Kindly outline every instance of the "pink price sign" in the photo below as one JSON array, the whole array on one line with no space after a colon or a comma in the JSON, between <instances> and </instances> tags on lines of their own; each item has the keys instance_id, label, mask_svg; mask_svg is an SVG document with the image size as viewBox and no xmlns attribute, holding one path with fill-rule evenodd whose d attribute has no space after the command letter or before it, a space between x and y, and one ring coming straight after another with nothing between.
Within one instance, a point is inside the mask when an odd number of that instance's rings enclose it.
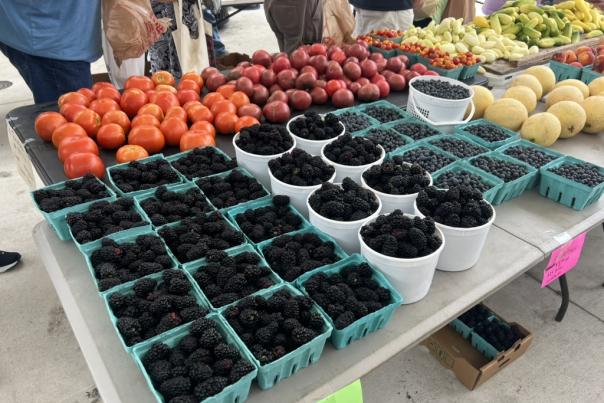
<instances>
[{"instance_id":1,"label":"pink price sign","mask_svg":"<svg viewBox=\"0 0 604 403\"><path fill-rule=\"evenodd\" d=\"M580 258L582 251L586 235L586 233L583 233L564 244L552 252L549 262L544 270L541 288L545 287L558 278L574 268L577 264Z\"/></svg>"}]
</instances>

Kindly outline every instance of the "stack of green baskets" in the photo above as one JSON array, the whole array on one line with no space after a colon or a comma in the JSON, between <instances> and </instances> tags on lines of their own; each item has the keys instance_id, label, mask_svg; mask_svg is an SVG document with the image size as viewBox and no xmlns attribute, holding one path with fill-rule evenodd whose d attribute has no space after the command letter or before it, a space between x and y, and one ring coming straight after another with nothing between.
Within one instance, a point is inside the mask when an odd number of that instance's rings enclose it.
<instances>
[{"instance_id":1,"label":"stack of green baskets","mask_svg":"<svg viewBox=\"0 0 604 403\"><path fill-rule=\"evenodd\" d=\"M558 62L554 60L549 61L549 66L554 73L556 77L557 82L562 80L569 79L580 79L582 75L582 68L577 67L567 64Z\"/></svg>"}]
</instances>

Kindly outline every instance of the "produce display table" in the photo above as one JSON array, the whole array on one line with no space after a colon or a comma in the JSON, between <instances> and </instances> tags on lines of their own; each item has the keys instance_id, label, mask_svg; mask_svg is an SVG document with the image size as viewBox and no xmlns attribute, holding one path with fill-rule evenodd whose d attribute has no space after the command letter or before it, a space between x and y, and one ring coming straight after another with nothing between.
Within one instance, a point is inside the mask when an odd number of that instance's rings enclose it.
<instances>
[{"instance_id":1,"label":"produce display table","mask_svg":"<svg viewBox=\"0 0 604 403\"><path fill-rule=\"evenodd\" d=\"M262 391L253 386L249 402L273 402L316 401L366 374L398 353L412 347L474 305L504 286L548 256L551 251L569 239L596 226L604 220L604 199L580 212L565 207L540 196L535 191L531 191L496 208L497 217L477 266L465 272L437 272L428 296L416 304L400 306L387 327L353 343L343 351L336 351L328 342L320 360L311 367L279 383L272 390ZM109 402L153 402L152 395L134 362L123 349L83 259L73 243L60 241L44 221L34 227L33 235L43 261L60 299L102 398ZM8 125L14 137L21 142L45 184L63 180L62 168L56 157L56 150L36 139L33 130L33 121L37 113L55 108L50 105L20 107L7 115ZM581 135L577 138L558 142L554 148L559 151L604 166L604 134L594 135ZM220 138L218 146L232 154L231 136ZM390 97L390 101L400 105L405 103L406 94ZM328 108L319 108L320 113Z\"/></svg>"}]
</instances>

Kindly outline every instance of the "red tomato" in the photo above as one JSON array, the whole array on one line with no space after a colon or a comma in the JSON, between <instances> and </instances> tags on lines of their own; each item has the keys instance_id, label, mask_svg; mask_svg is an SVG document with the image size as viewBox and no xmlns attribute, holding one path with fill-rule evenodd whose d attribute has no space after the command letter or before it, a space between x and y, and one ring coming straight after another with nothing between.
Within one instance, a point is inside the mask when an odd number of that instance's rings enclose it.
<instances>
[{"instance_id":1,"label":"red tomato","mask_svg":"<svg viewBox=\"0 0 604 403\"><path fill-rule=\"evenodd\" d=\"M102 126L98 131L96 140L101 147L105 149L116 149L120 147L125 144L126 138L124 130L119 124L115 123L110 123Z\"/></svg>"},{"instance_id":2,"label":"red tomato","mask_svg":"<svg viewBox=\"0 0 604 403\"><path fill-rule=\"evenodd\" d=\"M227 100L223 100L215 103L214 103L210 109L213 115L216 116L221 113L226 112L230 112L236 114L237 112L237 107L231 101Z\"/></svg>"},{"instance_id":3,"label":"red tomato","mask_svg":"<svg viewBox=\"0 0 604 403\"><path fill-rule=\"evenodd\" d=\"M187 80L191 80L195 82L196 82L199 87L199 88L203 88L204 84L203 77L202 79L201 75L191 71L186 73L182 75L181 80L182 81Z\"/></svg>"},{"instance_id":4,"label":"red tomato","mask_svg":"<svg viewBox=\"0 0 604 403\"><path fill-rule=\"evenodd\" d=\"M177 89L175 87L168 85L161 84L157 86L156 86L154 91L157 92L169 92L175 94L177 93Z\"/></svg>"},{"instance_id":5,"label":"red tomato","mask_svg":"<svg viewBox=\"0 0 604 403\"><path fill-rule=\"evenodd\" d=\"M345 83L344 85L340 80L329 80L326 85L325 89L328 94L330 97L339 89L347 88L346 87Z\"/></svg>"},{"instance_id":6,"label":"red tomato","mask_svg":"<svg viewBox=\"0 0 604 403\"><path fill-rule=\"evenodd\" d=\"M159 105L164 113L172 106L180 106L180 103L176 95L170 92L163 91L161 92L156 92L150 100L150 102Z\"/></svg>"},{"instance_id":7,"label":"red tomato","mask_svg":"<svg viewBox=\"0 0 604 403\"><path fill-rule=\"evenodd\" d=\"M171 117L164 119L160 126L160 129L164 135L166 142L166 144L174 146L179 145L180 139L183 133L185 133L188 129L187 123L184 121L176 117Z\"/></svg>"},{"instance_id":8,"label":"red tomato","mask_svg":"<svg viewBox=\"0 0 604 403\"><path fill-rule=\"evenodd\" d=\"M107 113L111 111L120 111L120 107L118 103L112 99L108 98L102 98L100 99L93 100L90 104L89 108L97 113L102 117Z\"/></svg>"},{"instance_id":9,"label":"red tomato","mask_svg":"<svg viewBox=\"0 0 604 403\"><path fill-rule=\"evenodd\" d=\"M123 129L126 134L130 129L131 124L129 119L125 112L121 111L110 111L103 116L101 122L102 125L106 125L110 123L115 123L120 125Z\"/></svg>"},{"instance_id":10,"label":"red tomato","mask_svg":"<svg viewBox=\"0 0 604 403\"><path fill-rule=\"evenodd\" d=\"M132 88L125 91L122 95L120 101L120 105L122 109L127 115L131 117L135 115L140 108L148 102L147 96L145 94L142 90L136 88Z\"/></svg>"},{"instance_id":11,"label":"red tomato","mask_svg":"<svg viewBox=\"0 0 604 403\"><path fill-rule=\"evenodd\" d=\"M207 121L211 123L213 122L214 116L210 110L206 107L202 105L191 105L187 110L188 117L191 122L203 121Z\"/></svg>"},{"instance_id":12,"label":"red tomato","mask_svg":"<svg viewBox=\"0 0 604 403\"><path fill-rule=\"evenodd\" d=\"M173 75L169 72L167 71L158 71L154 73L153 73L151 78L154 84L157 85L161 85L161 84L173 86L175 83L175 79Z\"/></svg>"},{"instance_id":13,"label":"red tomato","mask_svg":"<svg viewBox=\"0 0 604 403\"><path fill-rule=\"evenodd\" d=\"M64 171L66 176L70 179L78 178L90 173L100 178L104 176L105 172L105 167L103 162L98 155L90 152L82 152L78 153L73 153L67 157L64 163Z\"/></svg>"},{"instance_id":14,"label":"red tomato","mask_svg":"<svg viewBox=\"0 0 604 403\"><path fill-rule=\"evenodd\" d=\"M181 106L183 109L188 112L188 108L193 105L204 105L201 102L197 101L190 101Z\"/></svg>"},{"instance_id":15,"label":"red tomato","mask_svg":"<svg viewBox=\"0 0 604 403\"><path fill-rule=\"evenodd\" d=\"M69 92L60 96L58 100L58 106L60 107L65 104L78 104L88 106L90 100L84 95L80 93L76 92Z\"/></svg>"},{"instance_id":16,"label":"red tomato","mask_svg":"<svg viewBox=\"0 0 604 403\"><path fill-rule=\"evenodd\" d=\"M143 76L132 76L127 79L124 85L124 89L138 88L144 91L150 90L154 89L155 85L151 79L151 78Z\"/></svg>"},{"instance_id":17,"label":"red tomato","mask_svg":"<svg viewBox=\"0 0 604 403\"><path fill-rule=\"evenodd\" d=\"M138 115L133 118L131 122L131 128L132 128L143 125L149 125L154 126L159 128L160 126L160 122L155 116L148 114L141 114L143 115Z\"/></svg>"},{"instance_id":18,"label":"red tomato","mask_svg":"<svg viewBox=\"0 0 604 403\"><path fill-rule=\"evenodd\" d=\"M214 137L216 136L216 132L215 128L213 124L207 121L200 120L192 124L190 128L191 131L197 130L206 132L210 134Z\"/></svg>"},{"instance_id":19,"label":"red tomato","mask_svg":"<svg viewBox=\"0 0 604 403\"><path fill-rule=\"evenodd\" d=\"M182 107L178 106L174 106L167 110L164 118L166 119L169 117L176 117L186 122L188 118L186 110Z\"/></svg>"},{"instance_id":20,"label":"red tomato","mask_svg":"<svg viewBox=\"0 0 604 403\"><path fill-rule=\"evenodd\" d=\"M215 146L215 142L214 137L207 133L203 131L192 131L190 130L183 134L180 140L180 151L185 151L191 149L200 147Z\"/></svg>"},{"instance_id":21,"label":"red tomato","mask_svg":"<svg viewBox=\"0 0 604 403\"><path fill-rule=\"evenodd\" d=\"M72 136L88 137L86 131L79 125L75 123L68 122L63 124L59 126L53 131L52 136L52 141L55 148L58 148L61 142L66 138Z\"/></svg>"},{"instance_id":22,"label":"red tomato","mask_svg":"<svg viewBox=\"0 0 604 403\"><path fill-rule=\"evenodd\" d=\"M183 105L191 101L199 101L200 97L198 93L192 90L179 90L177 94L178 101L179 101L181 105Z\"/></svg>"},{"instance_id":23,"label":"red tomato","mask_svg":"<svg viewBox=\"0 0 604 403\"><path fill-rule=\"evenodd\" d=\"M225 84L218 87L216 91L219 93L226 99L235 92L236 88L236 86L231 84Z\"/></svg>"},{"instance_id":24,"label":"red tomato","mask_svg":"<svg viewBox=\"0 0 604 403\"><path fill-rule=\"evenodd\" d=\"M90 137L94 138L96 135L101 125L101 118L98 113L90 109L85 109L77 114L74 119L74 123L76 123L82 127Z\"/></svg>"},{"instance_id":25,"label":"red tomato","mask_svg":"<svg viewBox=\"0 0 604 403\"><path fill-rule=\"evenodd\" d=\"M178 90L180 91L185 90L192 90L199 94L201 90L200 86L198 85L196 81L185 79L181 80L178 86Z\"/></svg>"},{"instance_id":26,"label":"red tomato","mask_svg":"<svg viewBox=\"0 0 604 403\"><path fill-rule=\"evenodd\" d=\"M115 87L112 83L108 82L95 82L91 88L91 90L96 94L102 88L111 88L115 89Z\"/></svg>"},{"instance_id":27,"label":"red tomato","mask_svg":"<svg viewBox=\"0 0 604 403\"><path fill-rule=\"evenodd\" d=\"M65 104L60 107L60 113L70 122L74 120L75 116L78 113L83 110L86 109L86 106L78 104Z\"/></svg>"},{"instance_id":28,"label":"red tomato","mask_svg":"<svg viewBox=\"0 0 604 403\"><path fill-rule=\"evenodd\" d=\"M236 91L229 97L229 101L231 101L235 106L238 110L241 106L251 103L249 98L244 92L240 91Z\"/></svg>"},{"instance_id":29,"label":"red tomato","mask_svg":"<svg viewBox=\"0 0 604 403\"><path fill-rule=\"evenodd\" d=\"M221 94L217 92L210 92L204 96L202 104L209 108L210 108L214 105L213 104L217 102L225 99L225 97Z\"/></svg>"},{"instance_id":30,"label":"red tomato","mask_svg":"<svg viewBox=\"0 0 604 403\"><path fill-rule=\"evenodd\" d=\"M120 147L116 153L116 159L118 163L123 163L145 158L149 156L148 152L142 147L137 145L125 145Z\"/></svg>"},{"instance_id":31,"label":"red tomato","mask_svg":"<svg viewBox=\"0 0 604 403\"><path fill-rule=\"evenodd\" d=\"M156 117L160 122L162 121L164 117L164 113L159 105L158 105L151 103L150 104L146 104L141 107L138 111L137 114L138 116L147 114Z\"/></svg>"},{"instance_id":32,"label":"red tomato","mask_svg":"<svg viewBox=\"0 0 604 403\"><path fill-rule=\"evenodd\" d=\"M60 113L54 112L43 112L36 117L34 127L36 132L41 139L48 142L52 140L52 134L55 129L61 125L68 122Z\"/></svg>"},{"instance_id":33,"label":"red tomato","mask_svg":"<svg viewBox=\"0 0 604 403\"><path fill-rule=\"evenodd\" d=\"M128 138L128 144L141 146L150 154L158 153L165 147L165 138L160 129L157 127L149 125L143 125L141 126L133 127L130 132Z\"/></svg>"},{"instance_id":34,"label":"red tomato","mask_svg":"<svg viewBox=\"0 0 604 403\"><path fill-rule=\"evenodd\" d=\"M60 144L58 150L58 157L61 162L65 161L69 155L79 152L90 152L97 155L99 154L99 150L97 145L94 140L88 137L71 136L64 139Z\"/></svg>"},{"instance_id":35,"label":"red tomato","mask_svg":"<svg viewBox=\"0 0 604 403\"><path fill-rule=\"evenodd\" d=\"M96 97L95 93L90 89L88 88L79 88L77 92L85 96L90 100L94 100Z\"/></svg>"},{"instance_id":36,"label":"red tomato","mask_svg":"<svg viewBox=\"0 0 604 403\"><path fill-rule=\"evenodd\" d=\"M115 88L113 87L101 87L96 93L96 98L99 99L108 98L113 100L117 102L118 104L120 101L121 95L119 91Z\"/></svg>"},{"instance_id":37,"label":"red tomato","mask_svg":"<svg viewBox=\"0 0 604 403\"><path fill-rule=\"evenodd\" d=\"M235 125L235 132L240 132L242 128L260 124L260 122L255 118L251 116L243 116L238 119L236 124Z\"/></svg>"},{"instance_id":38,"label":"red tomato","mask_svg":"<svg viewBox=\"0 0 604 403\"><path fill-rule=\"evenodd\" d=\"M218 133L224 134L228 134L235 133L235 127L237 123L239 118L235 113L231 112L222 112L216 116L214 124Z\"/></svg>"}]
</instances>

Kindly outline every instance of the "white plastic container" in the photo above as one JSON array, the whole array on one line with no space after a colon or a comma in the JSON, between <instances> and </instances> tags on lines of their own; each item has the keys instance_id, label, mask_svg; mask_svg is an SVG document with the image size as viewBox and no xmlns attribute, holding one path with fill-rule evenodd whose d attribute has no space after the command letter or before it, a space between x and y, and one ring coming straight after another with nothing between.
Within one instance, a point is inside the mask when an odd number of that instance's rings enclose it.
<instances>
[{"instance_id":1,"label":"white plastic container","mask_svg":"<svg viewBox=\"0 0 604 403\"><path fill-rule=\"evenodd\" d=\"M286 126L288 133L294 138L296 142L297 148L301 149L305 151L311 155L316 156L320 155L323 146L329 143L345 133L345 128L344 123L340 122L342 129L341 133L334 137L330 139L322 140L311 140L300 137L291 132L290 127L291 122L304 116L305 115L301 114L289 120ZM319 115L324 118L323 114Z\"/></svg>"},{"instance_id":2,"label":"white plastic container","mask_svg":"<svg viewBox=\"0 0 604 403\"><path fill-rule=\"evenodd\" d=\"M439 257L445 246L445 239L440 229L436 228L438 235L442 241L441 246L431 254L423 257L407 259L387 256L375 251L365 244L361 236L359 227L358 236L360 245L361 255L365 257L369 263L373 265L380 270L403 297L403 304L410 304L418 301L422 299L428 294Z\"/></svg>"},{"instance_id":3,"label":"white plastic container","mask_svg":"<svg viewBox=\"0 0 604 403\"><path fill-rule=\"evenodd\" d=\"M288 184L278 179L274 176L269 167L269 172L271 191L273 195L285 195L289 196L291 204L308 219L308 208L307 201L310 194L321 187L321 184L312 186L299 186ZM333 175L327 182L333 183L336 176L335 170Z\"/></svg>"},{"instance_id":4,"label":"white plastic container","mask_svg":"<svg viewBox=\"0 0 604 403\"><path fill-rule=\"evenodd\" d=\"M361 176L363 172L373 165L377 165L382 163L385 157L385 152L382 146L378 145L381 151L381 155L379 159L374 162L368 164L357 166L345 165L334 162L328 159L324 154L325 148L329 143L323 146L321 150L321 156L324 161L329 164L335 167L336 171L336 175L335 182L339 183L343 181L344 178L349 177L357 183L361 184Z\"/></svg>"},{"instance_id":5,"label":"white plastic container","mask_svg":"<svg viewBox=\"0 0 604 403\"><path fill-rule=\"evenodd\" d=\"M380 200L382 204L382 209L381 214L388 214L398 209L404 213L411 214L415 214L414 206L418 193L403 195L395 195L381 192L374 189L367 184L363 176L361 174L361 182L362 186L374 192ZM429 187L433 184L432 176L427 172L426 173L429 179Z\"/></svg>"},{"instance_id":6,"label":"white plastic container","mask_svg":"<svg viewBox=\"0 0 604 403\"><path fill-rule=\"evenodd\" d=\"M437 264L437 269L443 271L463 271L472 268L477 262L487 239L488 233L496 216L495 209L489 204L492 210L493 214L490 220L486 223L478 227L466 228L452 227L436 222L436 227L443 233L446 240L446 246L441 254ZM415 214L421 217L425 217L418 208L416 203L414 203Z\"/></svg>"},{"instance_id":7,"label":"white plastic container","mask_svg":"<svg viewBox=\"0 0 604 403\"><path fill-rule=\"evenodd\" d=\"M310 223L320 230L334 238L345 251L350 254L359 252L359 239L357 234L362 226L366 223L376 218L380 213L382 205L380 199L376 196L378 203L378 208L374 213L367 217L360 220L352 221L338 221L327 218L320 215L310 206L309 201L314 191L308 195L307 206Z\"/></svg>"},{"instance_id":8,"label":"white plastic container","mask_svg":"<svg viewBox=\"0 0 604 403\"><path fill-rule=\"evenodd\" d=\"M233 138L232 142L233 144L238 165L248 170L260 183L266 187L270 186L270 179L268 170L268 161L279 157L286 153L291 152L296 146L296 140L292 137L293 144L291 148L281 153L270 155L262 155L252 154L239 148L236 143L239 137L239 132Z\"/></svg>"}]
</instances>

